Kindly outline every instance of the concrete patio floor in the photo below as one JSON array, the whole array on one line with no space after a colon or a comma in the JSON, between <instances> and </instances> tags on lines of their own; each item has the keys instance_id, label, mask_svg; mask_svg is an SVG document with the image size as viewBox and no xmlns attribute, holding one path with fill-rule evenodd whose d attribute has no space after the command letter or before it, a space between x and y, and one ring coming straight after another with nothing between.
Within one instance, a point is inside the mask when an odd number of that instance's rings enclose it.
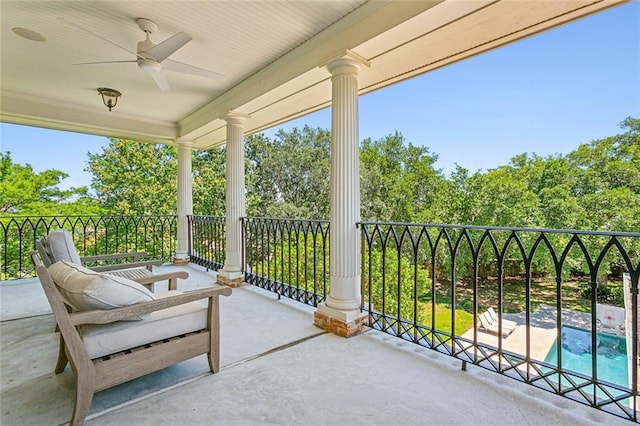
<instances>
[{"instance_id":1,"label":"concrete patio floor","mask_svg":"<svg viewBox=\"0 0 640 426\"><path fill-rule=\"evenodd\" d=\"M373 330L348 339L329 334L313 325L313 308L285 299L255 287L235 288L231 297L221 298L221 371L214 375L209 373L206 357L200 356L144 377L95 394L86 425L159 424L219 425L288 424L319 425L433 425L450 424L499 425L626 425L630 422L470 365L462 372L460 361ZM69 367L60 375L53 374L58 342L48 304L37 280L0 283L0 425L59 425L68 422L73 407L74 379ZM179 289L187 290L212 285L216 274L195 266L188 266L190 279L179 283Z\"/></svg>"}]
</instances>

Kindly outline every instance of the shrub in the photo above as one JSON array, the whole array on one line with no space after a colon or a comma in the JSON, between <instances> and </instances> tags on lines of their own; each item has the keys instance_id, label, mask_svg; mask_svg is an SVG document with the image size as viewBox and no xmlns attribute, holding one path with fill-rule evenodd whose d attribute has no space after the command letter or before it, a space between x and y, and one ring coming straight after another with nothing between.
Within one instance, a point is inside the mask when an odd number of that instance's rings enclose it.
<instances>
[{"instance_id":1,"label":"shrub","mask_svg":"<svg viewBox=\"0 0 640 426\"><path fill-rule=\"evenodd\" d=\"M623 286L609 284L605 286L597 286L597 302L619 306L624 306L624 291ZM581 296L586 299L591 299L592 295L592 286L590 282L580 282L579 287Z\"/></svg>"}]
</instances>

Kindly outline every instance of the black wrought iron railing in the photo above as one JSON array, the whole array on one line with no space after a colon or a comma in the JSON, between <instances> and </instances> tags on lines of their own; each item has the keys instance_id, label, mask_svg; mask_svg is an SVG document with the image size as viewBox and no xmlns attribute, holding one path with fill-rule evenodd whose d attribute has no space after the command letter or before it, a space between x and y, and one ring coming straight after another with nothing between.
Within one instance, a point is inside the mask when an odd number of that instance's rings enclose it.
<instances>
[{"instance_id":1,"label":"black wrought iron railing","mask_svg":"<svg viewBox=\"0 0 640 426\"><path fill-rule=\"evenodd\" d=\"M318 220L259 218L244 218L242 223L244 247L245 279L247 283L272 291L279 295L294 299L308 305L315 306L325 298L329 289L329 222Z\"/></svg>"},{"instance_id":2,"label":"black wrought iron railing","mask_svg":"<svg viewBox=\"0 0 640 426\"><path fill-rule=\"evenodd\" d=\"M369 312L370 327L462 360L463 369L470 363L636 422L638 418L638 279L640 275L640 233L621 233L397 223L362 223L362 278L363 310Z\"/></svg>"},{"instance_id":3,"label":"black wrought iron railing","mask_svg":"<svg viewBox=\"0 0 640 426\"><path fill-rule=\"evenodd\" d=\"M147 252L147 259L169 261L176 250L176 240L177 220L176 216L12 216L0 217L0 228L2 232L0 244L0 279L5 280L19 279L35 276L34 268L28 256L30 251L34 250L36 240L53 230L63 228L71 232L80 256L141 251Z\"/></svg>"},{"instance_id":4,"label":"black wrought iron railing","mask_svg":"<svg viewBox=\"0 0 640 426\"><path fill-rule=\"evenodd\" d=\"M191 262L212 270L217 271L223 267L225 259L226 235L226 230L225 217L219 216L196 215L188 216L189 244L189 253Z\"/></svg>"},{"instance_id":5,"label":"black wrought iron railing","mask_svg":"<svg viewBox=\"0 0 640 426\"><path fill-rule=\"evenodd\" d=\"M463 368L469 363L639 423L638 366L640 360L638 292L640 273L640 233L625 233L426 224L360 222L361 235L362 310L368 312L370 327L461 360ZM329 221L259 218L242 218L244 269L246 282L312 306L324 300L329 292ZM0 250L2 279L32 276L32 268L26 257L39 236L61 227L71 230L81 255L102 254L126 251L147 251L151 258L169 260L176 247L176 216L135 217L121 216L78 216L70 217L18 217L0 218L3 233ZM189 216L189 252L193 263L217 270L224 264L226 232L224 217Z\"/></svg>"}]
</instances>

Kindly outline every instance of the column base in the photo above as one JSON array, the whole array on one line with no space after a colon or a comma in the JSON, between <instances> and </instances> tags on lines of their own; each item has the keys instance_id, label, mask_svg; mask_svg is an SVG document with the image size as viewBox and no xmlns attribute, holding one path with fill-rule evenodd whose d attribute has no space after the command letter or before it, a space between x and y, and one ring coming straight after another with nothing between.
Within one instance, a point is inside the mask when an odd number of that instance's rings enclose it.
<instances>
[{"instance_id":1,"label":"column base","mask_svg":"<svg viewBox=\"0 0 640 426\"><path fill-rule=\"evenodd\" d=\"M319 304L314 314L314 325L333 333L343 337L350 337L359 334L364 330L365 324L368 318L368 314L359 310L343 311L328 307L324 302Z\"/></svg>"},{"instance_id":2,"label":"column base","mask_svg":"<svg viewBox=\"0 0 640 426\"><path fill-rule=\"evenodd\" d=\"M189 264L190 262L190 258L189 256L185 257L178 256L174 256L172 259L172 264L178 266L185 266Z\"/></svg>"},{"instance_id":3,"label":"column base","mask_svg":"<svg viewBox=\"0 0 640 426\"><path fill-rule=\"evenodd\" d=\"M230 272L222 270L217 271L217 284L224 285L230 287L235 288L243 286L247 284L244 280L244 274L241 272Z\"/></svg>"}]
</instances>

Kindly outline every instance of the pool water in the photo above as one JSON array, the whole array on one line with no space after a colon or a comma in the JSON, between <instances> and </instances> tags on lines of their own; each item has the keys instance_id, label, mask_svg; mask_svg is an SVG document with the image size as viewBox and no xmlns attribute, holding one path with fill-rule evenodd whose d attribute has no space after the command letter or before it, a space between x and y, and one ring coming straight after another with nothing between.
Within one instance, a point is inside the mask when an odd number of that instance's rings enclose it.
<instances>
[{"instance_id":1,"label":"pool water","mask_svg":"<svg viewBox=\"0 0 640 426\"><path fill-rule=\"evenodd\" d=\"M596 357L598 376L599 380L603 380L624 386L628 386L628 367L626 345L626 339L601 333L597 333L597 353ZM562 326L562 360L563 368L587 375L592 377L592 352L591 331L568 326ZM557 366L557 340L555 341L544 361Z\"/></svg>"}]
</instances>

